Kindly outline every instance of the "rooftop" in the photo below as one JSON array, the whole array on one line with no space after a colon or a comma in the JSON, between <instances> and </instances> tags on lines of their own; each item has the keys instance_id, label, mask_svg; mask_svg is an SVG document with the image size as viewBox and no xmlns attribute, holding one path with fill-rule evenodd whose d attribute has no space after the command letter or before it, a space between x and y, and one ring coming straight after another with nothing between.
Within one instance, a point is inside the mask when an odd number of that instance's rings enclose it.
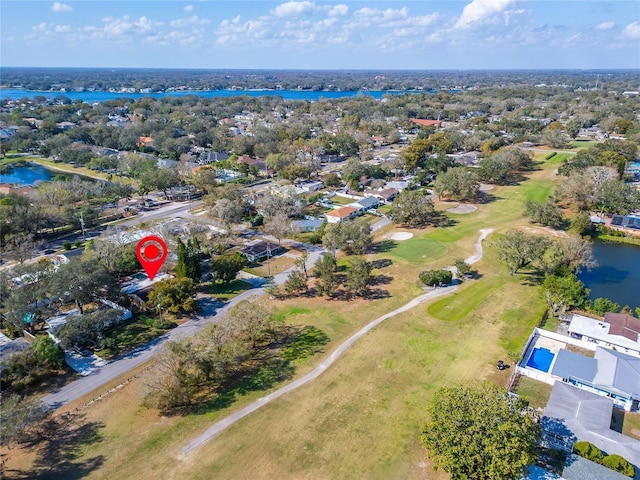
<instances>
[{"instance_id":1,"label":"rooftop","mask_svg":"<svg viewBox=\"0 0 640 480\"><path fill-rule=\"evenodd\" d=\"M326 216L331 216L339 218L347 218L357 211L357 209L353 207L345 206L330 212L326 213Z\"/></svg>"}]
</instances>

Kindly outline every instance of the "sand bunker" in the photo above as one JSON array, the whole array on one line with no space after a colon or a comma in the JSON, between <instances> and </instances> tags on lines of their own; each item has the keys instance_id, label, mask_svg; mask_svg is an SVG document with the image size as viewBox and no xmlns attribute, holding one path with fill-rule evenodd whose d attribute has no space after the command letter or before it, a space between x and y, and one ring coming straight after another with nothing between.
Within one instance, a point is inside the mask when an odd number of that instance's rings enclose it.
<instances>
[{"instance_id":1,"label":"sand bunker","mask_svg":"<svg viewBox=\"0 0 640 480\"><path fill-rule=\"evenodd\" d=\"M461 204L459 204L459 205L453 208L451 208L447 209L447 212L458 214L467 214L473 212L477 210L477 207L473 205Z\"/></svg>"},{"instance_id":2,"label":"sand bunker","mask_svg":"<svg viewBox=\"0 0 640 480\"><path fill-rule=\"evenodd\" d=\"M388 237L393 240L400 241L409 239L413 237L413 233L407 232L395 232Z\"/></svg>"},{"instance_id":3,"label":"sand bunker","mask_svg":"<svg viewBox=\"0 0 640 480\"><path fill-rule=\"evenodd\" d=\"M493 185L485 184L480 184L479 189L482 192L486 192L491 190L495 188L494 187Z\"/></svg>"}]
</instances>

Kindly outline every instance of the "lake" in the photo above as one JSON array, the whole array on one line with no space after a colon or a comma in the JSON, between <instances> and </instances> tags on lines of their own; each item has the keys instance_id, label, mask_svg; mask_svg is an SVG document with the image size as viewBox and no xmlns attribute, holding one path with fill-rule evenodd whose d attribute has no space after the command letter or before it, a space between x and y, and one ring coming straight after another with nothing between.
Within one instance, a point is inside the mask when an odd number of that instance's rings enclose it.
<instances>
[{"instance_id":1,"label":"lake","mask_svg":"<svg viewBox=\"0 0 640 480\"><path fill-rule=\"evenodd\" d=\"M51 99L57 97L66 97L72 100L81 100L88 103L102 102L122 98L143 98L147 97L158 98L169 96L174 96L178 97L192 95L207 98L244 96L258 97L265 96L279 96L286 100L299 100L316 101L322 98L333 99L361 96L369 96L379 100L385 95L408 93L438 93L434 91L413 90L409 91L320 91L298 90L271 90L267 89L253 90L214 90L192 91L172 91L157 93L129 93L98 91L68 92L37 91L31 90L3 88L0 92L0 100L9 99L33 98L35 96L44 96Z\"/></svg>"},{"instance_id":2,"label":"lake","mask_svg":"<svg viewBox=\"0 0 640 480\"><path fill-rule=\"evenodd\" d=\"M593 253L598 266L588 271L581 272L578 277L591 291L590 298L594 299L600 297L608 298L622 306L628 305L634 309L640 306L640 246L618 243L608 243L596 241L593 246Z\"/></svg>"},{"instance_id":3,"label":"lake","mask_svg":"<svg viewBox=\"0 0 640 480\"><path fill-rule=\"evenodd\" d=\"M48 169L42 166L34 164L27 164L29 165L17 166L4 173L0 173L0 183L7 183L19 185L33 185L38 182L51 180L54 177L60 173Z\"/></svg>"}]
</instances>

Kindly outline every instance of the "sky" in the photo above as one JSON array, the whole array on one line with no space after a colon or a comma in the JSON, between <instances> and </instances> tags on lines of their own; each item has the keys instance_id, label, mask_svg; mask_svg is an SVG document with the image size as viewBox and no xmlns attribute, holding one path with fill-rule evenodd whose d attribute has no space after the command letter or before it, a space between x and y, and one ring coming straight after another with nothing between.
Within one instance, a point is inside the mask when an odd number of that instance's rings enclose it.
<instances>
[{"instance_id":1,"label":"sky","mask_svg":"<svg viewBox=\"0 0 640 480\"><path fill-rule=\"evenodd\" d=\"M442 69L595 69L640 68L640 0L527 0L453 0L303 1L237 0L138 1L124 0L1 0L0 5L0 66L65 67L106 67L248 69L399 69L421 70Z\"/></svg>"}]
</instances>

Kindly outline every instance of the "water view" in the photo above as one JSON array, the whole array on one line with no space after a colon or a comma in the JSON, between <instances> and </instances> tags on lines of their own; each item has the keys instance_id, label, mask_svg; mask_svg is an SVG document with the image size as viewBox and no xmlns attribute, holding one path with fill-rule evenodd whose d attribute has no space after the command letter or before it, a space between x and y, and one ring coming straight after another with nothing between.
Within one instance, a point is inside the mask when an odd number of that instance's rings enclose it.
<instances>
[{"instance_id":1,"label":"water view","mask_svg":"<svg viewBox=\"0 0 640 480\"><path fill-rule=\"evenodd\" d=\"M33 185L40 182L50 180L60 173L58 173L36 164L28 164L26 165L17 166L2 173L0 173L0 183L6 183L18 185Z\"/></svg>"},{"instance_id":2,"label":"water view","mask_svg":"<svg viewBox=\"0 0 640 480\"><path fill-rule=\"evenodd\" d=\"M434 91L419 91L415 90L409 91L326 91L298 90L273 90L267 89L245 90L206 90L170 91L155 93L135 93L100 91L64 92L41 91L18 89L5 89L0 89L0 100L7 99L17 100L23 98L32 98L36 96L44 96L48 98L66 97L72 100L81 100L88 103L101 102L122 98L130 98L134 99L147 97L158 98L169 96L185 96L192 95L206 98L223 97L232 97L245 95L253 97L272 96L279 96L286 100L303 100L316 101L322 98L333 99L353 97L362 95L380 99L385 95L405 93L438 93Z\"/></svg>"},{"instance_id":3,"label":"water view","mask_svg":"<svg viewBox=\"0 0 640 480\"><path fill-rule=\"evenodd\" d=\"M600 297L608 298L622 306L628 305L634 309L640 306L640 246L617 243L608 243L596 241L593 247L593 252L598 266L588 271L582 272L579 277L591 291L591 300Z\"/></svg>"}]
</instances>

